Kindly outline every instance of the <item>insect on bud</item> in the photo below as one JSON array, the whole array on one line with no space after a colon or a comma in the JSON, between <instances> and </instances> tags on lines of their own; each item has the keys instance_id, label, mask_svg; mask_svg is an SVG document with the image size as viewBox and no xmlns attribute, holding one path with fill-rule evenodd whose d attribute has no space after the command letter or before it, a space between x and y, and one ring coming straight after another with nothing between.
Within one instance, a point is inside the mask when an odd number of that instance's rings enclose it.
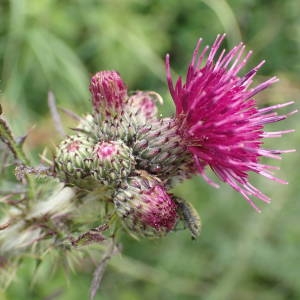
<instances>
[{"instance_id":1,"label":"insect on bud","mask_svg":"<svg viewBox=\"0 0 300 300\"><path fill-rule=\"evenodd\" d=\"M185 227L187 227L191 234L192 239L196 239L200 234L201 228L201 220L199 215L197 211L190 202L186 201L181 198L177 197L173 199L176 202L177 206L177 211L181 219L183 220Z\"/></svg>"}]
</instances>

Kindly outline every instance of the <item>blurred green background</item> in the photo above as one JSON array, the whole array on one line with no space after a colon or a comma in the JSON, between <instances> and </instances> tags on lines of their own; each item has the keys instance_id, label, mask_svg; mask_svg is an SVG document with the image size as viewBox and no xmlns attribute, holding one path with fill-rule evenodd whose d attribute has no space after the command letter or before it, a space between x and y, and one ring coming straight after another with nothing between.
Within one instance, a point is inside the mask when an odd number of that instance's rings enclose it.
<instances>
[{"instance_id":1,"label":"blurred green background","mask_svg":"<svg viewBox=\"0 0 300 300\"><path fill-rule=\"evenodd\" d=\"M31 130L26 149L33 160L38 161L38 151L58 141L58 137L54 131L47 104L47 94L50 89L55 95L59 106L81 113L90 111L88 84L90 76L98 70L117 69L131 90L141 89L158 91L166 102L161 108L162 115L171 115L174 109L165 80L164 59L165 53L170 52L173 71L183 75L197 39L202 36L210 45L217 33L227 32L228 37L224 46L231 47L242 40L255 52L247 68L253 66L265 58L267 62L257 77L258 82L277 74L281 81L258 97L262 105L295 100L294 109L299 108L300 76L300 0L227 0L156 0L9 0L0 0L0 100L6 115L17 135L21 135ZM113 258L108 268L100 291L96 299L122 300L149 299L262 300L300 299L300 245L299 156L298 152L284 156L283 162L270 162L282 167L277 176L289 180L289 186L284 186L253 175L254 184L273 198L271 206L256 202L264 213L258 215L240 195L223 184L219 190L213 189L200 178L195 178L179 186L175 192L193 203L202 216L203 230L199 240L192 241L187 231L174 233L163 239L152 241L145 240L139 241L123 236L123 254ZM33 263L29 258L19 271L17 278L6 292L0 292L0 300L31 299L55 299L72 300L87 299L93 267L85 264L67 276L60 269L51 277L42 273L36 276L33 284ZM297 148L300 137L300 127L297 115L271 128L284 129L294 128L299 130L282 138L268 141L266 147L285 149Z\"/></svg>"}]
</instances>

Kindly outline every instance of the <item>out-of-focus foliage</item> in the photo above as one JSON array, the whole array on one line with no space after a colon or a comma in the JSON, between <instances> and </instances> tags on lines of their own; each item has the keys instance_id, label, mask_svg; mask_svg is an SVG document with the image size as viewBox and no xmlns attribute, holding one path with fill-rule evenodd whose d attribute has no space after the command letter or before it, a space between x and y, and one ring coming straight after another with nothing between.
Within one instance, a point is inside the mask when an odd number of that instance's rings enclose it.
<instances>
[{"instance_id":1,"label":"out-of-focus foliage","mask_svg":"<svg viewBox=\"0 0 300 300\"><path fill-rule=\"evenodd\" d=\"M183 74L197 39L202 36L208 44L213 41L217 33L227 32L229 47L243 40L254 53L249 63L253 66L263 59L268 60L259 74L263 76L279 75L281 81L261 97L262 103L277 103L292 100L299 101L300 87L300 5L298 0L275 1L249 0L163 0L0 0L0 100L7 117L18 135L23 135L34 125L27 142L27 150L36 161L39 155L33 149L40 150L58 140L51 125L47 104L47 92L52 89L60 106L82 113L89 110L88 80L91 74L99 70L114 69L119 71L131 90L138 89L148 89L160 92L165 100L161 112L168 115L173 110L165 81L164 56L167 51L171 54L172 66L179 74ZM95 299L192 299L295 300L300 298L300 274L299 183L299 154L285 155L279 174L291 183L286 187L257 177L256 184L274 200L270 206L260 204L263 214L256 214L239 195L223 185L219 191L208 186L201 178L196 178L178 187L175 192L193 203L202 216L203 231L198 241L192 241L186 232L178 232L160 240L148 240L136 241L128 237L123 240L123 254L112 259L99 294ZM87 299L93 266L87 263L80 266L75 274L70 274L68 284L62 269L49 278L45 269L51 269L51 260L46 258L37 272L33 260L27 258L18 273L18 278L7 291L0 294L0 299L62 299ZM295 128L298 132L267 142L278 149L298 148L300 137L300 127L297 115L281 124L280 128Z\"/></svg>"}]
</instances>

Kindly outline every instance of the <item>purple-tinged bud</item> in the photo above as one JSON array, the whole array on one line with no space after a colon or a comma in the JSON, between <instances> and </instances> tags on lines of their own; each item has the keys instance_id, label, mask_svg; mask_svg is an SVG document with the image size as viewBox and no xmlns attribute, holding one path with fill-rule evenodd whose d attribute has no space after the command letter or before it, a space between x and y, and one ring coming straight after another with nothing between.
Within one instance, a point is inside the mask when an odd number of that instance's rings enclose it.
<instances>
[{"instance_id":1,"label":"purple-tinged bud","mask_svg":"<svg viewBox=\"0 0 300 300\"><path fill-rule=\"evenodd\" d=\"M128 177L135 165L135 161L133 156L132 151L125 143L120 140L116 141L101 141L96 144L93 149L93 159L91 167L91 175L97 180L104 184L119 184L123 180Z\"/></svg>"},{"instance_id":2,"label":"purple-tinged bud","mask_svg":"<svg viewBox=\"0 0 300 300\"><path fill-rule=\"evenodd\" d=\"M150 120L155 120L158 112L157 105L156 107L156 102L158 102L162 103L162 99L160 95L154 92L148 92L138 91L133 95L129 97L128 102L126 106L126 108L136 121L134 122L137 128L138 127L145 125Z\"/></svg>"},{"instance_id":3,"label":"purple-tinged bud","mask_svg":"<svg viewBox=\"0 0 300 300\"><path fill-rule=\"evenodd\" d=\"M92 95L92 102L94 110L97 112L104 110L113 111L122 108L127 98L127 88L123 81L118 72L114 71L102 71L95 74L91 79L89 89Z\"/></svg>"},{"instance_id":4,"label":"purple-tinged bud","mask_svg":"<svg viewBox=\"0 0 300 300\"><path fill-rule=\"evenodd\" d=\"M142 171L139 176L131 177L128 182L118 189L113 200L116 208L116 211L122 220L123 224L133 236L140 237L160 237L164 236L173 229L176 223L178 216L176 211L177 207L175 203L170 196L161 182L157 177L149 175L146 171Z\"/></svg>"}]
</instances>

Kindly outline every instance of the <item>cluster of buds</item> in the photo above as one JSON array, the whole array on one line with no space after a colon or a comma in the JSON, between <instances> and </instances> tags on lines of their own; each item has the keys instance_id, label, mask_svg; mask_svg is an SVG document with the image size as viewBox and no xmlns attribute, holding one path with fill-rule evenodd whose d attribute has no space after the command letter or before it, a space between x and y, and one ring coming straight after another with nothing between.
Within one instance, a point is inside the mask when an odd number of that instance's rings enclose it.
<instances>
[{"instance_id":1,"label":"cluster of buds","mask_svg":"<svg viewBox=\"0 0 300 300\"><path fill-rule=\"evenodd\" d=\"M140 91L129 94L126 86L119 74L115 71L100 71L92 77L90 85L92 100L92 112L83 118L75 129L75 134L67 137L57 148L55 159L55 174L62 182L80 189L93 190L102 185L111 190L111 202L115 214L126 229L133 235L139 237L160 237L175 229L181 221L196 238L200 230L200 218L192 204L182 199L177 198L168 191L177 183L198 173L209 183L218 186L204 174L205 168L209 167L219 178L241 194L255 209L259 211L251 196L256 197L268 203L270 199L250 183L248 177L250 172L254 172L285 184L270 173L272 167L260 163L260 156L278 158L282 153L290 151L268 150L262 148L262 139L266 137L276 137L291 131L263 132L264 125L285 119L289 115L277 115L276 109L289 105L289 103L258 109L254 96L278 80L274 77L253 88L249 88L255 75L263 63L261 63L243 76L238 75L252 53L244 54L245 46L241 43L228 52L224 50L216 56L225 35L217 37L211 48L207 46L200 54L201 39L197 45L187 72L185 83L180 77L174 86L171 78L169 56L166 57L167 80L176 108L176 116L164 118L157 116L157 103L162 99L157 93Z\"/></svg>"},{"instance_id":2,"label":"cluster of buds","mask_svg":"<svg viewBox=\"0 0 300 300\"><path fill-rule=\"evenodd\" d=\"M180 208L174 196L168 192L175 182L191 176L195 169L192 162L192 156L186 151L186 147L180 137L175 120L170 118L161 119L157 117L157 102L161 101L159 95L153 92L146 92L138 91L129 97L126 87L118 73L114 71L101 71L92 77L90 85L92 100L93 112L83 118L75 129L75 134L67 137L57 147L55 158L55 174L62 182L80 189L93 190L102 185L111 190L111 201L114 205L115 213L132 236L140 237L160 237L175 229L181 218Z\"/></svg>"}]
</instances>

